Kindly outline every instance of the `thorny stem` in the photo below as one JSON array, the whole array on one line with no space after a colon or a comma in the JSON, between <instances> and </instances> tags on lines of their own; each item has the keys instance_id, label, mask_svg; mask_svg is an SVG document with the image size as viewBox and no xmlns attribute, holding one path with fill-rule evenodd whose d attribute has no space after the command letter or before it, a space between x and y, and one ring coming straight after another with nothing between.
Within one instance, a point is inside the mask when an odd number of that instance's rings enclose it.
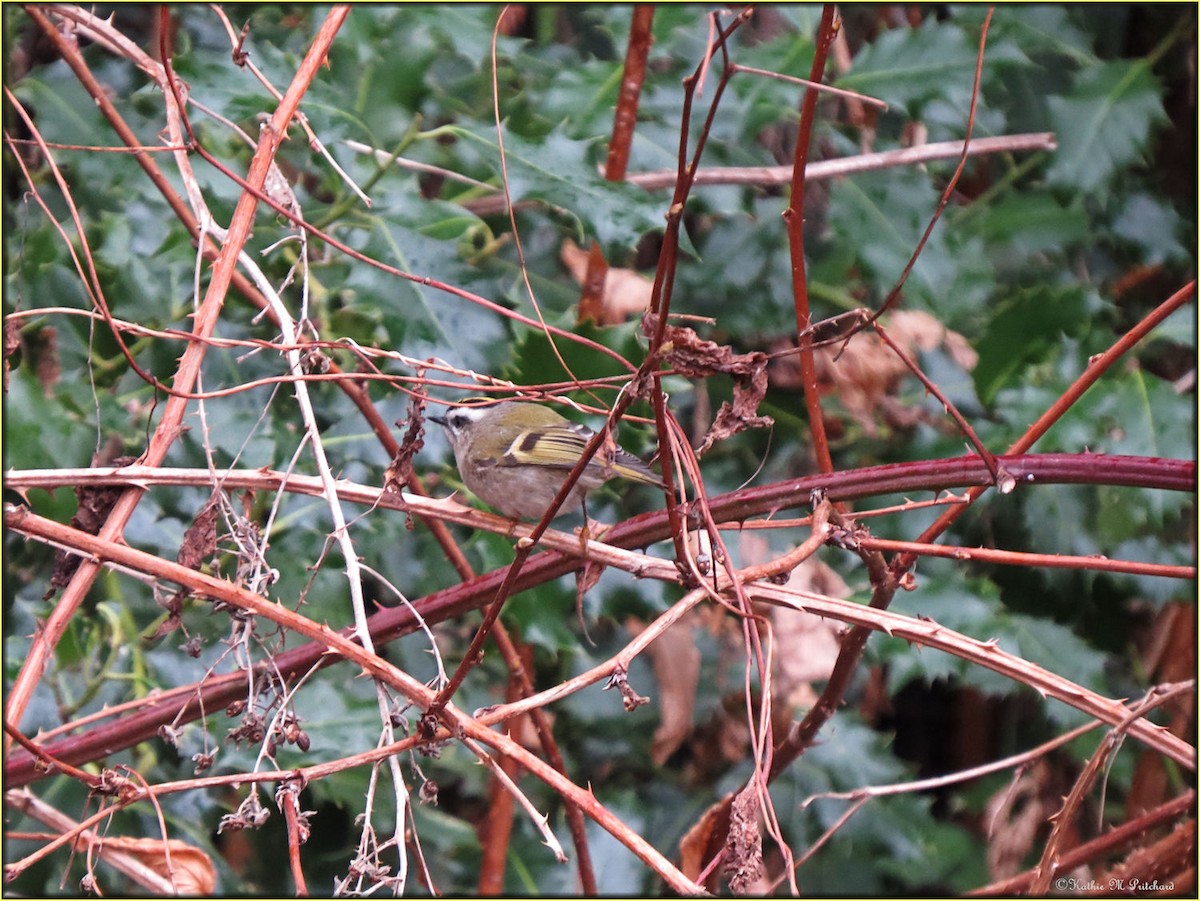
<instances>
[{"instance_id":1,"label":"thorny stem","mask_svg":"<svg viewBox=\"0 0 1200 901\"><path fill-rule=\"evenodd\" d=\"M657 418L660 424L660 428L664 427L665 411L662 404L661 393L656 391L658 396L655 397ZM514 585L518 580L516 571L519 567L515 566L508 572L512 577ZM989 466L991 476L994 480L996 472L994 466ZM878 565L873 565L872 570L873 574L877 574ZM882 574L880 579L886 579L887 574ZM877 564L878 561L872 559L871 564ZM505 596L503 590L500 595L501 598ZM975 497L983 490L982 487L979 492L976 492ZM615 410L613 415L619 415ZM673 529L674 534L679 534ZM497 611L498 613L498 604Z\"/></svg>"},{"instance_id":2,"label":"thorny stem","mask_svg":"<svg viewBox=\"0 0 1200 901\"><path fill-rule=\"evenodd\" d=\"M886 785L871 786L843 792L820 792L805 798L800 807L805 808L818 799L847 799L853 804L818 841L808 848L803 858L797 865L810 858L817 849L856 812L872 799L887 796L921 792L951 784L974 780L986 775L1006 770L1018 770L1102 725L1101 721L1093 720L1026 751L964 770L936 777ZM1153 686L1144 701L1135 708L1137 716L1144 715L1151 706L1161 705L1173 697L1195 693L1195 679L1183 683ZM1065 868L1060 858L1059 871L1073 869L1073 865ZM1047 890L1043 888L1039 894L1046 894Z\"/></svg>"},{"instance_id":3,"label":"thorny stem","mask_svg":"<svg viewBox=\"0 0 1200 901\"><path fill-rule=\"evenodd\" d=\"M283 810L286 825L289 865L291 870L297 896L306 898L309 894L300 859L300 845L307 839L307 834L301 835L302 828L307 833L307 824L302 825L299 807L299 793L291 782L281 785L276 794L277 805Z\"/></svg>"},{"instance_id":4,"label":"thorny stem","mask_svg":"<svg viewBox=\"0 0 1200 901\"><path fill-rule=\"evenodd\" d=\"M619 93L614 116L612 136L609 143L604 177L611 181L620 181L625 178L634 131L636 126L640 92L645 78L646 62L653 39L652 27L654 8L652 4L640 4L634 7L630 30L630 34Z\"/></svg>"},{"instance_id":5,"label":"thorny stem","mask_svg":"<svg viewBox=\"0 0 1200 901\"><path fill-rule=\"evenodd\" d=\"M674 445L670 433L670 416L661 382L663 375L658 364L664 343L677 262L680 230L684 211L722 95L733 74L727 50L729 37L746 21L747 11L743 10L727 27L716 30L715 47L709 47L709 54L719 48L725 63L689 166L687 162L687 146L696 87L707 60L701 62L691 76L685 79L680 126L680 143L677 160L678 171L672 199L667 214L667 223L651 293L651 308L656 318L654 332L642 371L651 374L653 381L652 394L667 514L675 547L676 561L683 561L687 556L685 523L677 501L680 494L675 487ZM713 21L719 23L717 15L713 13Z\"/></svg>"},{"instance_id":6,"label":"thorny stem","mask_svg":"<svg viewBox=\"0 0 1200 901\"><path fill-rule=\"evenodd\" d=\"M5 515L5 524L18 534L65 543L79 552L188 587L194 594L224 602L320 643L324 654L348 659L395 688L418 705L428 707L434 692L387 661L368 653L345 632L340 633L229 582L20 509L10 508ZM1055 673L1001 650L995 641L984 641L964 636L934 621L872 608L853 602L760 582L751 587L757 599L837 619L945 650L1019 681L1115 726L1127 722L1128 708ZM1140 718L1129 727L1129 733L1194 772L1194 747L1166 730ZM669 561L628 554L610 561L667 582L675 578L675 568ZM522 711L532 700L469 718L448 708L454 731L478 723L481 728ZM743 575L732 578L723 577L716 590L728 592ZM598 668L592 679L601 679L611 663ZM537 703L558 695L557 690L548 690ZM563 536L564 547L574 540L569 536ZM650 636L634 641L641 646ZM604 547L592 542L597 552Z\"/></svg>"},{"instance_id":7,"label":"thorny stem","mask_svg":"<svg viewBox=\"0 0 1200 901\"><path fill-rule=\"evenodd\" d=\"M564 810L576 855L582 894L595 895L598 890L582 809L568 798L564 803ZM528 650L527 644L519 646L501 621L496 621L492 631L492 636L500 650L510 675L510 679L516 687L521 698L535 695L536 690L522 656L521 648ZM567 774L566 763L554 737L550 722L544 710L535 707L528 712L547 762L566 778ZM481 894L495 894L500 890L484 891L481 884ZM502 764L508 766L510 761L506 757Z\"/></svg>"},{"instance_id":8,"label":"thorny stem","mask_svg":"<svg viewBox=\"0 0 1200 901\"><path fill-rule=\"evenodd\" d=\"M184 584L190 584L202 595L221 599L319 641L331 651L350 659L422 704L432 694L412 678L328 629L233 585L150 555L17 510L7 517L9 527L32 534L70 536L82 551ZM1123 705L1103 698L1055 674L1004 653L993 644L963 637L937 624L881 611L869 611L854 603L758 584L754 589L759 598L781 602L824 615L842 616L861 625L868 624L898 636L946 649L1032 685L1114 725L1126 724L1130 713ZM590 815L624 841L678 889L681 884L671 869L644 844L586 794L576 789L550 769L486 728L485 723L455 713L453 727L508 754L518 754L523 762L559 791L566 791L586 807ZM1140 719L1129 726L1129 732L1186 765L1192 764L1192 747ZM657 561L664 574L671 572L670 563Z\"/></svg>"},{"instance_id":9,"label":"thorny stem","mask_svg":"<svg viewBox=\"0 0 1200 901\"><path fill-rule=\"evenodd\" d=\"M407 272L373 258L309 223L265 192L261 185L255 185L227 167L197 142L189 148L263 205L267 206L297 229L302 229L350 258L390 275L455 296L488 310L503 318L537 329L546 329L549 333L593 350L613 360L631 373L637 370L630 362L606 345L553 325L543 324L505 306L461 288L432 278ZM63 7L54 9L56 14L78 21L86 15L74 7ZM173 72L168 69L165 76L167 83L166 90L179 91ZM185 111L181 108L178 115L186 128L191 129ZM173 390L180 390L173 383Z\"/></svg>"},{"instance_id":10,"label":"thorny stem","mask_svg":"<svg viewBox=\"0 0 1200 901\"><path fill-rule=\"evenodd\" d=\"M1054 133L1040 132L1005 135L973 139L969 144L963 141L946 141L811 162L806 166L806 181L830 180L858 173L900 166L910 166L938 160L959 157L964 151L972 157L996 153L1013 153L1027 151L1052 151L1058 149ZM697 169L693 181L693 187L728 184L762 186L789 185L793 175L793 166L716 166ZM625 182L650 190L673 188L678 180L678 169L638 172L627 176ZM463 207L479 215L494 215L503 210L503 196L498 194L462 201ZM371 152L371 148L348 141L346 145L363 153ZM1033 165L1042 160L1044 155L1036 154L1029 159ZM970 208L964 208L955 215L964 215Z\"/></svg>"},{"instance_id":11,"label":"thorny stem","mask_svg":"<svg viewBox=\"0 0 1200 901\"><path fill-rule=\"evenodd\" d=\"M833 468L817 386L815 360L812 351L813 340L808 330L812 322L807 288L803 214L808 156L818 97L818 91L806 89L801 109L792 175L789 203L783 214L788 239L801 377L813 449L819 470L826 473L832 472ZM820 82L829 50L840 27L834 4L825 4L818 29L809 81Z\"/></svg>"},{"instance_id":12,"label":"thorny stem","mask_svg":"<svg viewBox=\"0 0 1200 901\"><path fill-rule=\"evenodd\" d=\"M1196 799L1195 791L1189 789L1179 796L1163 803L1156 808L1139 815L1099 836L1076 846L1065 852L1058 862L1061 871L1069 872L1088 863L1111 855L1123 846L1140 839L1150 830L1168 823L1194 810ZM1030 869L1021 874L968 891L967 896L1003 897L1029 893L1028 889L1036 875L1036 869Z\"/></svg>"},{"instance_id":13,"label":"thorny stem","mask_svg":"<svg viewBox=\"0 0 1200 901\"><path fill-rule=\"evenodd\" d=\"M1060 852L1067 835L1074 829L1076 816L1086 794L1105 765L1118 750L1129 728L1147 712L1173 696L1194 695L1195 685L1193 680L1168 688L1155 686L1136 704L1132 706L1127 716L1118 724L1107 732L1097 748L1083 768L1059 810L1050 819L1053 824L1050 834L1044 845L1029 893L1034 896L1049 894L1052 876L1061 870Z\"/></svg>"}]
</instances>

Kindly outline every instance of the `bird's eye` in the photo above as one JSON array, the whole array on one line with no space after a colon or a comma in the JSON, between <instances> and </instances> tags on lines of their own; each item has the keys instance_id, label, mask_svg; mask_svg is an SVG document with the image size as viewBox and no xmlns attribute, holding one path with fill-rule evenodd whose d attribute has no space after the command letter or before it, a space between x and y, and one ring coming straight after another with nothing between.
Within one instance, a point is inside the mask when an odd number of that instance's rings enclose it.
<instances>
[{"instance_id":1,"label":"bird's eye","mask_svg":"<svg viewBox=\"0 0 1200 901\"><path fill-rule=\"evenodd\" d=\"M469 417L464 413L460 411L450 413L445 419L450 428L456 431L461 431L469 421Z\"/></svg>"}]
</instances>

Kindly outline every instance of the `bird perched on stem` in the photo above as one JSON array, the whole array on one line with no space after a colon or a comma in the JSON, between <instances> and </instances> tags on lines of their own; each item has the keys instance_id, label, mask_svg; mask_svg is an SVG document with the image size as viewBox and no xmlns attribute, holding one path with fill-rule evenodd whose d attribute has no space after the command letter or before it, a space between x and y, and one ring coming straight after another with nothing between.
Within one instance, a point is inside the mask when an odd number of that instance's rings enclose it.
<instances>
[{"instance_id":1,"label":"bird perched on stem","mask_svg":"<svg viewBox=\"0 0 1200 901\"><path fill-rule=\"evenodd\" d=\"M443 417L429 417L432 421L442 425L451 444L462 480L473 493L505 516L519 519L540 520L596 432L565 418L549 407L533 403L510 401L487 406L460 407L451 410ZM558 512L571 512L583 506L586 494L614 477L665 488L658 476L639 458L621 448L610 437L592 457Z\"/></svg>"}]
</instances>

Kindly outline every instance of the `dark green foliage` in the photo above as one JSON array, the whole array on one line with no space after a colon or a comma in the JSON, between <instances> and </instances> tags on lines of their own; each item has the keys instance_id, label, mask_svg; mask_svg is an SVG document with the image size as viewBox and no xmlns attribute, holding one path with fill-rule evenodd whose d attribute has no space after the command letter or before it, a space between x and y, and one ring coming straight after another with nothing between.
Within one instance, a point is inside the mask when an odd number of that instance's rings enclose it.
<instances>
[{"instance_id":1,"label":"dark green foliage","mask_svg":"<svg viewBox=\"0 0 1200 901\"><path fill-rule=\"evenodd\" d=\"M652 268L671 193L606 182L601 174L633 8L529 5L518 33L492 42L498 6L356 6L301 106L313 130L373 203L365 208L294 126L278 157L308 222L408 279L352 259L310 236L309 314L320 334L533 386L570 380L542 332L426 282L432 280L585 337L639 364L647 344L638 323L576 325L579 290L558 257L563 240L600 245L611 266ZM1097 8L1016 4L997 8L984 61L974 136L1054 131L1058 151L973 157L903 290L900 308L921 310L965 336L980 358L970 374L939 349L917 355L995 453L1011 445L1120 334L1195 275L1195 104L1185 60L1195 41L1196 11L1185 6ZM1114 698L1141 695L1148 683L1136 645L1163 604L1193 600L1194 585L1165 578L938 561L918 565L916 592L899 595L894 610L928 617ZM1077 712L958 657L876 634L842 707L809 751L770 788L785 837L800 855L846 810L846 800L805 802L812 794L914 779L929 761L904 759L866 684L886 694L971 691L1022 712L999 725L989 755L1021 751L1079 722ZM166 399L134 374L104 322L48 312L21 317L4 400L4 469L87 467L100 446L138 455ZM984 6L923 8L914 28L864 6L843 11L854 64L826 81L885 100L890 108L852 124L841 99L820 101L811 160L906 147L918 120L929 142L964 138ZM229 618L198 598L184 602L182 631L147 641L166 614L150 585L109 571L69 629L22 725L26 733L228 669ZM551 708L569 776L670 858L705 809L750 775L745 760L711 760L695 735L660 767L650 761L661 691L649 661L637 658L629 680L655 703L626 714L618 695L595 685ZM672 311L713 319L690 327L739 351L774 349L795 334L795 311L786 230L787 187L697 187L685 212ZM197 261L192 239L128 154L55 148L113 316L152 329L191 329ZM986 836L977 826L995 784L871 800L797 875L805 895L950 894L987 884ZM808 286L816 320L884 301L913 253L957 162L952 160L810 183L805 202ZM1194 561L1194 495L1110 486L1055 485L988 497L944 537L947 543L1186 565ZM1195 459L1195 313L1189 306L1095 385L1033 449ZM503 620L533 651L533 682L544 689L607 659L682 592L609 571L584 601L590 645L577 622L575 582L567 576L509 600ZM302 434L291 386L266 384L193 405L165 465L286 469ZM440 805L417 806L413 821L441 893L476 891L488 773L458 746L400 763L411 785L438 781ZM323 500L286 494L270 525L271 598L333 628L351 623L345 568ZM92 306L66 244L39 207L5 144L4 313ZM677 168L682 91L707 42L706 8L659 5L629 171ZM117 143L95 103L64 64L31 53L36 27L17 6L5 6L9 66L7 82L48 142L93 148ZM790 165L802 89L740 72L727 88L708 137L704 166ZM174 67L194 98L253 137L276 103L247 71L231 65L226 33L206 6L177 6ZM779 480L813 471L807 415L797 386L774 381L763 408L778 424L719 443L703 460L707 495ZM342 662L311 676L294 700L312 751L279 750L281 768L337 759L374 748L381 728L373 685ZM838 469L962 454L965 440L911 376L894 396L926 416L906 428L873 411L876 428L831 416ZM414 601L456 579L432 536L394 511L354 509L350 531L362 560ZM369 773L366 766L313 782L304 796L317 832L302 853L313 893L327 892L353 854ZM48 603L52 550L5 535L5 687L10 687ZM157 738L105 760L135 766L151 782L191 777L193 754L219 745L214 773L253 770L258 744L221 744L236 722L220 709L185 727L177 750ZM250 21L246 51L277 88L287 86L326 7L259 5L227 9L236 29ZM769 5L729 45L735 63L807 76L820 8ZM335 475L381 485L389 457L347 396L331 383L309 383ZM692 719L696 727L746 720L741 636L694 629L701 671ZM124 536L130 545L172 561L209 489L155 488L143 498ZM85 56L144 145L159 143L163 96L138 69L91 44ZM575 869L556 864L527 818L517 811L504 891L519 894L575 893ZM267 789L270 828L249 838L267 865L242 874L221 864L218 893L291 893L282 829ZM588 821L601 892L661 894L665 889L625 847ZM201 387L214 392L287 373L275 349L210 348ZM217 821L246 795L186 792L163 801L170 830L212 851ZM260 253L294 232L274 212L260 210L247 251L279 286L299 254L294 242ZM191 108L197 139L230 170L244 176L253 150L221 121ZM731 397L731 380L669 377L664 382L680 422ZM491 646L454 701L466 712L504 701L505 668ZM169 384L185 341L125 333L137 364ZM273 342L277 331L232 291L216 335ZM582 379L625 377L629 371L603 352L556 338L571 373ZM654 490L598 492L588 512L608 523L662 504ZM416 465L441 497L458 485L441 433L431 428ZM193 154L198 183L219 222L227 225L241 188ZM512 561L511 537L456 531L471 563L482 573ZM422 681L435 676L427 635L416 632L382 652ZM80 250L65 202L37 149L25 146L35 187ZM573 858L560 797L527 774L517 780ZM437 646L453 670L479 620L476 614L437 626ZM868 521L875 535L913 540L932 519L927 509ZM408 397L388 383L362 383L386 425L408 417ZM535 304L525 284L508 214L471 206L500 189L505 173ZM34 512L66 523L76 506L69 486L24 498ZM13 886L26 894L61 893L66 865L34 867ZM386 165L344 143L351 140L485 184ZM871 590L856 556L823 550L861 602ZM146 804L114 821L113 834L157 836L159 827ZM78 784L58 777L54 804L74 816L87 805ZM689 125L693 148L720 73L718 56ZM625 423L621 443L648 458L654 429ZM1122 760L1107 788L1118 810L1131 790L1132 765ZM237 566L224 525L211 572L231 579ZM435 400L479 394L479 384L459 378L460 389L429 387ZM391 788L377 788L374 823L388 822ZM392 589L373 579L368 601L400 604ZM415 376L407 361L375 360L392 377ZM298 312L304 273L297 273L283 301ZM115 23L149 41L131 7ZM359 363L348 346L328 351L349 372ZM504 163L493 108L493 75L499 84ZM273 498L243 499L262 524ZM204 649L198 661L180 649L193 634ZM6 130L28 136L7 102ZM806 536L771 535L779 553ZM154 156L179 190L169 153ZM740 565L742 535L723 533ZM1061 752L1081 760L1095 745Z\"/></svg>"}]
</instances>

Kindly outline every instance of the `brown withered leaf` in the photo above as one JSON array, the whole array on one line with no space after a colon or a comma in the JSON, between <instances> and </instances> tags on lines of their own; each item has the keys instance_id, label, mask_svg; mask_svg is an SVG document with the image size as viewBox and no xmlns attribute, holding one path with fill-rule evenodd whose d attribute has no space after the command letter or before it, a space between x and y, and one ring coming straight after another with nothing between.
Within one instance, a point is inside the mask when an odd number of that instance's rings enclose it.
<instances>
[{"instance_id":1,"label":"brown withered leaf","mask_svg":"<svg viewBox=\"0 0 1200 901\"><path fill-rule=\"evenodd\" d=\"M144 640L148 642L154 642L177 629L181 624L182 618L183 602L189 594L188 589L182 588L173 593L171 597L164 602L160 601L159 606L167 612L168 616L156 629L154 633Z\"/></svg>"},{"instance_id":2,"label":"brown withered leaf","mask_svg":"<svg viewBox=\"0 0 1200 901\"><path fill-rule=\"evenodd\" d=\"M759 805L753 785L747 785L734 797L730 812L730 823L726 846L727 853L723 866L724 872L728 875L730 888L734 895L765 892L766 886L760 885L764 873L762 849L762 836L759 818Z\"/></svg>"},{"instance_id":3,"label":"brown withered leaf","mask_svg":"<svg viewBox=\"0 0 1200 901\"><path fill-rule=\"evenodd\" d=\"M217 543L216 525L219 513L219 495L215 492L196 515L191 526L186 531L176 561L189 569L200 570L203 564L215 555ZM146 640L156 641L181 626L183 603L189 594L188 588L181 588L164 602L158 603L169 615Z\"/></svg>"},{"instance_id":4,"label":"brown withered leaf","mask_svg":"<svg viewBox=\"0 0 1200 901\"><path fill-rule=\"evenodd\" d=\"M197 570L216 553L216 524L219 513L219 496L215 492L196 515L192 524L186 531L176 561L189 569Z\"/></svg>"},{"instance_id":5,"label":"brown withered leaf","mask_svg":"<svg viewBox=\"0 0 1200 901\"><path fill-rule=\"evenodd\" d=\"M267 196L280 206L296 217L302 219L302 209L290 183L277 163L272 161L269 166L263 189Z\"/></svg>"},{"instance_id":6,"label":"brown withered leaf","mask_svg":"<svg viewBox=\"0 0 1200 901\"><path fill-rule=\"evenodd\" d=\"M3 358L3 391L7 395L10 370L10 358L20 345L20 335L15 318L5 318L3 325L3 342L2 346Z\"/></svg>"},{"instance_id":7,"label":"brown withered leaf","mask_svg":"<svg viewBox=\"0 0 1200 901\"><path fill-rule=\"evenodd\" d=\"M12 318L5 318L3 326L3 356L7 359L17 350L20 345L20 336L17 325L17 320Z\"/></svg>"},{"instance_id":8,"label":"brown withered leaf","mask_svg":"<svg viewBox=\"0 0 1200 901\"><path fill-rule=\"evenodd\" d=\"M911 429L924 415L924 411L903 406L896 396L909 369L873 332L858 334L848 345L839 344L815 348L814 362L819 390L837 397L846 414L859 425L868 436L877 436L879 418L892 428ZM922 311L899 310L889 315L884 325L893 341L911 357L940 347L960 367L969 372L977 364L978 356L964 336L946 328L934 316ZM773 387L801 389L802 383L797 356L791 355L772 361L769 379ZM775 349L795 344L789 340Z\"/></svg>"},{"instance_id":9,"label":"brown withered leaf","mask_svg":"<svg viewBox=\"0 0 1200 901\"><path fill-rule=\"evenodd\" d=\"M730 347L702 338L692 328L667 325L664 330L664 359L676 370L687 377L705 377L719 372L735 378L749 378L765 361L765 355L760 352L752 352L745 354L735 354ZM658 329L658 316L648 313L642 320L643 335L651 339Z\"/></svg>"},{"instance_id":10,"label":"brown withered leaf","mask_svg":"<svg viewBox=\"0 0 1200 901\"><path fill-rule=\"evenodd\" d=\"M733 389L733 402L723 402L719 409L715 420L697 451L697 455L701 456L713 445L742 431L753 428L770 428L775 423L771 417L757 415L758 407L764 397L767 386L765 359L763 368L755 374L749 387L736 382Z\"/></svg>"},{"instance_id":11,"label":"brown withered leaf","mask_svg":"<svg viewBox=\"0 0 1200 901\"><path fill-rule=\"evenodd\" d=\"M722 403L714 422L697 450L697 456L702 455L716 443L748 429L770 427L775 423L771 417L758 415L758 409L765 395L768 384L767 369L768 357L759 350L737 355L730 347L701 338L693 329L680 326L667 326L664 332L664 362L685 376L700 378L716 374L727 375L734 379L733 401ZM651 338L657 331L657 317L648 313L643 319L643 333Z\"/></svg>"},{"instance_id":12,"label":"brown withered leaf","mask_svg":"<svg viewBox=\"0 0 1200 901\"><path fill-rule=\"evenodd\" d=\"M699 877L705 863L709 844L720 825L730 802L730 796L727 795L710 806L680 840L680 870L690 879L695 880Z\"/></svg>"},{"instance_id":13,"label":"brown withered leaf","mask_svg":"<svg viewBox=\"0 0 1200 901\"><path fill-rule=\"evenodd\" d=\"M576 266L567 266L572 274L580 284L582 288L576 316L577 324L590 320L597 323L604 322L603 294L609 267L599 243L593 242L586 254L586 265L581 276ZM572 252L583 253L569 239L562 248L560 258L566 263ZM571 258L577 263L577 258Z\"/></svg>"},{"instance_id":14,"label":"brown withered leaf","mask_svg":"<svg viewBox=\"0 0 1200 901\"><path fill-rule=\"evenodd\" d=\"M571 275L583 288L578 317L581 321L588 318L594 319L599 325L611 325L623 322L631 316L645 312L650 306L654 281L633 270L607 266L597 245L593 245L591 253L584 251L568 238L560 248L560 259Z\"/></svg>"},{"instance_id":15,"label":"brown withered leaf","mask_svg":"<svg viewBox=\"0 0 1200 901\"><path fill-rule=\"evenodd\" d=\"M911 352L915 349L928 352L941 345L954 362L965 370L972 371L978 363L978 354L963 335L945 327L933 316L922 311L900 311L893 313L887 325L890 336L899 344Z\"/></svg>"},{"instance_id":16,"label":"brown withered leaf","mask_svg":"<svg viewBox=\"0 0 1200 901\"><path fill-rule=\"evenodd\" d=\"M116 502L122 494L122 488L115 486L80 486L75 489L78 502L77 512L73 515L70 522L71 526L93 535L98 534Z\"/></svg>"},{"instance_id":17,"label":"brown withered leaf","mask_svg":"<svg viewBox=\"0 0 1200 901\"><path fill-rule=\"evenodd\" d=\"M384 491L388 493L399 494L413 478L413 460L423 447L424 441L424 413L426 402L424 396L414 395L409 399L407 429L394 457L385 470ZM419 367L417 377L423 377L424 369ZM397 421L396 426L402 425L404 421Z\"/></svg>"},{"instance_id":18,"label":"brown withered leaf","mask_svg":"<svg viewBox=\"0 0 1200 901\"><path fill-rule=\"evenodd\" d=\"M693 730L693 715L700 674L701 656L696 644L690 616L677 623L665 632L647 648L659 689L658 693L660 722L652 737L651 756L655 765L661 766L683 743ZM629 619L625 624L633 636L638 634L646 628L639 620Z\"/></svg>"},{"instance_id":19,"label":"brown withered leaf","mask_svg":"<svg viewBox=\"0 0 1200 901\"><path fill-rule=\"evenodd\" d=\"M9 319L5 321L4 342L4 363L5 390L7 390L8 364L9 357L19 346L22 350L22 365L36 376L45 397L52 398L55 386L61 378L61 358L58 350L57 331L53 326L32 326L22 331L18 327L15 320Z\"/></svg>"},{"instance_id":20,"label":"brown withered leaf","mask_svg":"<svg viewBox=\"0 0 1200 901\"><path fill-rule=\"evenodd\" d=\"M40 346L37 353L35 371L45 397L52 398L54 394L54 388L60 379L61 375L61 361L57 344L57 330L49 325L39 330L38 334Z\"/></svg>"},{"instance_id":21,"label":"brown withered leaf","mask_svg":"<svg viewBox=\"0 0 1200 901\"><path fill-rule=\"evenodd\" d=\"M172 882L178 896L211 896L215 888L215 867L210 857L199 849L181 840L115 837L103 839L103 849L121 852L134 858L139 863ZM167 858L167 849L170 853L170 865Z\"/></svg>"},{"instance_id":22,"label":"brown withered leaf","mask_svg":"<svg viewBox=\"0 0 1200 901\"><path fill-rule=\"evenodd\" d=\"M90 486L82 485L74 488L78 503L77 510L70 520L70 526L93 535L98 534L124 489L118 486ZM55 563L48 590L42 598L47 600L58 590L68 584L81 563L81 557L60 549L55 556ZM121 468L135 461L133 457L116 457L106 464L103 451L93 461L93 468L108 465ZM107 449L112 447L111 441Z\"/></svg>"}]
</instances>

